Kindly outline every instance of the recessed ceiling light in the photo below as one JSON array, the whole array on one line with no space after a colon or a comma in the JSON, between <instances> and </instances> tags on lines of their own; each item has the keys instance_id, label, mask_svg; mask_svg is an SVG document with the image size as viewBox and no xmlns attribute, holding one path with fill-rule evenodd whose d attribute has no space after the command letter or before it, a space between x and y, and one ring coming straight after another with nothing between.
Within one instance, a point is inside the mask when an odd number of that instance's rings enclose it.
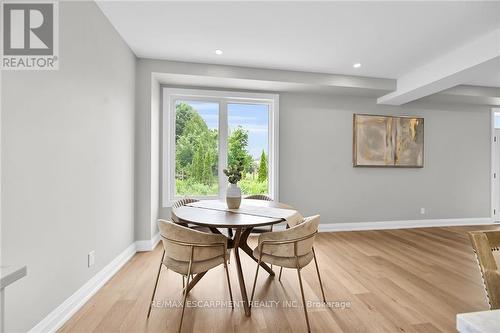
<instances>
[{"instance_id":1,"label":"recessed ceiling light","mask_svg":"<svg viewBox=\"0 0 500 333\"><path fill-rule=\"evenodd\" d=\"M361 67L361 63L354 63L353 66L355 68L360 68Z\"/></svg>"},{"instance_id":2,"label":"recessed ceiling light","mask_svg":"<svg viewBox=\"0 0 500 333\"><path fill-rule=\"evenodd\" d=\"M222 55L223 53L223 51L219 49L217 49L216 51L215 49L215 54L218 55Z\"/></svg>"}]
</instances>

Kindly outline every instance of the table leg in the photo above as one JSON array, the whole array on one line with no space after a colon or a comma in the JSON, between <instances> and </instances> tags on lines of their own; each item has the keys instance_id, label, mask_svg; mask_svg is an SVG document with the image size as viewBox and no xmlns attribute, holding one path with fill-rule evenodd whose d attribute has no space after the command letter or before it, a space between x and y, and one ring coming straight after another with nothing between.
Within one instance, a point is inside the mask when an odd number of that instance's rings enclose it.
<instances>
[{"instance_id":1,"label":"table leg","mask_svg":"<svg viewBox=\"0 0 500 333\"><path fill-rule=\"evenodd\" d=\"M235 231L234 245L235 255L235 259L238 277L243 303L245 314L246 316L250 316L251 312L248 300L245 283L239 254L239 250L240 242L242 239L242 228L238 227Z\"/></svg>"},{"instance_id":2,"label":"table leg","mask_svg":"<svg viewBox=\"0 0 500 333\"><path fill-rule=\"evenodd\" d=\"M195 275L193 279L191 280L187 286L186 291L186 293L190 293L189 292L201 279L206 273L207 272L203 272Z\"/></svg>"},{"instance_id":3,"label":"table leg","mask_svg":"<svg viewBox=\"0 0 500 333\"><path fill-rule=\"evenodd\" d=\"M241 237L241 241L240 242L239 247L249 256L257 263L259 262L258 259L253 256L253 251L249 246L247 242L247 240L251 232L252 228L247 228L243 233ZM261 261L260 266L266 270L271 276L275 275L274 271L265 263Z\"/></svg>"},{"instance_id":4,"label":"table leg","mask_svg":"<svg viewBox=\"0 0 500 333\"><path fill-rule=\"evenodd\" d=\"M210 229L212 233L218 234L222 234L217 228L213 227L209 227L209 229Z\"/></svg>"}]
</instances>

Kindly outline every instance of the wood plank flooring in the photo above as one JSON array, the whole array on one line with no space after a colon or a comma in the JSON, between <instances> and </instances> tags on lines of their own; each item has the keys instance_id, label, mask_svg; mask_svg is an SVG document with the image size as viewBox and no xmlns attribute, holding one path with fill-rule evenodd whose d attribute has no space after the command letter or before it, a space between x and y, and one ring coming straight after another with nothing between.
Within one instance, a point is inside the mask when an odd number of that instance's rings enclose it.
<instances>
[{"instance_id":1,"label":"wood plank flooring","mask_svg":"<svg viewBox=\"0 0 500 333\"><path fill-rule=\"evenodd\" d=\"M500 225L477 227L457 227L355 232L319 233L315 246L329 307L320 306L321 293L313 262L302 271L306 300L311 301L309 315L312 332L411 332L416 333L455 332L455 317L457 313L484 310L488 309L478 268L466 233L473 230L500 229ZM155 300L162 306L153 308L150 320L145 319L162 251L161 244L152 252L137 254L80 310L61 328L59 332L177 332L181 309L173 305L181 299L182 280L180 275L163 268ZM209 302L230 300L223 268L221 265L208 273L188 295L192 307L186 309L182 332L305 332L306 330L296 270L284 269L281 283L261 270L257 284L255 301L261 301L258 307L252 308L252 317L245 317L242 306L233 309ZM256 266L246 255L242 254L247 291L250 292ZM241 300L234 263L229 265L235 302Z\"/></svg>"}]
</instances>

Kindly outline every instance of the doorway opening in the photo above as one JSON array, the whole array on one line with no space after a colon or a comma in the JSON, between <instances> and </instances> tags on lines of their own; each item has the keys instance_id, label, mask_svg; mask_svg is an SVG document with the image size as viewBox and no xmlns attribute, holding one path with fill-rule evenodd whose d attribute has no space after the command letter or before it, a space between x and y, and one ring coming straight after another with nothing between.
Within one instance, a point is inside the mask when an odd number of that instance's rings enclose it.
<instances>
[{"instance_id":1,"label":"doorway opening","mask_svg":"<svg viewBox=\"0 0 500 333\"><path fill-rule=\"evenodd\" d=\"M500 222L500 108L493 108L491 111L491 217L494 222Z\"/></svg>"}]
</instances>

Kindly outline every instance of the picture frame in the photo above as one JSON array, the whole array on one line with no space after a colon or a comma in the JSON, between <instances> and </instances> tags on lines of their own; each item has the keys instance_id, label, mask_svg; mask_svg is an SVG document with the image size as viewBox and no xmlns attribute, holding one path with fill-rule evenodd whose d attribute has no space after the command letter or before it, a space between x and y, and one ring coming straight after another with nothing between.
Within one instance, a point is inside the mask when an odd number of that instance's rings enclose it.
<instances>
[{"instance_id":1,"label":"picture frame","mask_svg":"<svg viewBox=\"0 0 500 333\"><path fill-rule=\"evenodd\" d=\"M353 114L353 167L382 167L405 168L424 168L424 118L413 116L396 116L365 114Z\"/></svg>"}]
</instances>

